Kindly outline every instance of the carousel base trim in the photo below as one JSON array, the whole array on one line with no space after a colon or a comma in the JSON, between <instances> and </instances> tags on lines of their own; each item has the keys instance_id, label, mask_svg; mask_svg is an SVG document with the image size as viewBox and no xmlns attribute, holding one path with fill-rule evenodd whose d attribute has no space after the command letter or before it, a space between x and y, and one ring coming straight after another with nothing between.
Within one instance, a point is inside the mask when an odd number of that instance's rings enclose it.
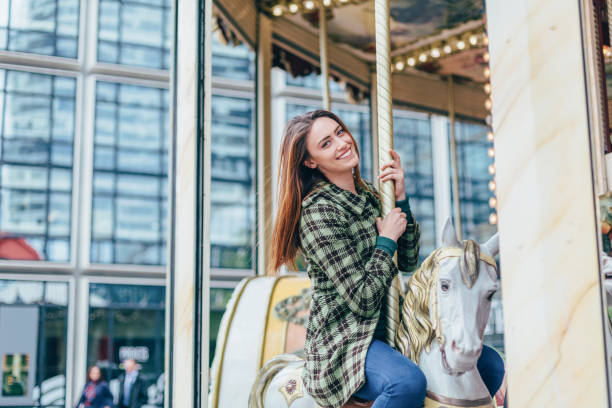
<instances>
[{"instance_id":1,"label":"carousel base trim","mask_svg":"<svg viewBox=\"0 0 612 408\"><path fill-rule=\"evenodd\" d=\"M425 401L424 408L493 408L497 408L494 402L491 398L487 397L476 400L468 400L445 397L434 393L430 391L427 391Z\"/></svg>"}]
</instances>

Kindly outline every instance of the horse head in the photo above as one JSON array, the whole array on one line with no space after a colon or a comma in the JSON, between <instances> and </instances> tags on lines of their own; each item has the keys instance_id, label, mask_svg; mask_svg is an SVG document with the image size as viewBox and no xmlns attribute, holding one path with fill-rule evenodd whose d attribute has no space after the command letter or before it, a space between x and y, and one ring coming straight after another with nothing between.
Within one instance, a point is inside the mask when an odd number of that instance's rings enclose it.
<instances>
[{"instance_id":1,"label":"horse head","mask_svg":"<svg viewBox=\"0 0 612 408\"><path fill-rule=\"evenodd\" d=\"M455 376L474 369L482 350L484 332L489 315L493 296L498 289L496 264L493 258L498 252L499 247L497 234L484 244L480 245L471 240L460 242L450 221L446 221L442 238L443 246L432 253L410 279L402 310L402 320L396 335L396 343L402 353L418 363L423 351L429 353L435 341L438 348L443 372Z\"/></svg>"}]
</instances>

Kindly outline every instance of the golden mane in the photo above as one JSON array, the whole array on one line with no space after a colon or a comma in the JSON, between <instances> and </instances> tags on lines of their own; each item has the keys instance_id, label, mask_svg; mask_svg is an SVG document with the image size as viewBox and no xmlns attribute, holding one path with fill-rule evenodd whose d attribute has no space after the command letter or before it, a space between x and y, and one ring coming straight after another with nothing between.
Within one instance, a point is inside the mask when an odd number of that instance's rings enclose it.
<instances>
[{"instance_id":1,"label":"golden mane","mask_svg":"<svg viewBox=\"0 0 612 408\"><path fill-rule=\"evenodd\" d=\"M437 293L431 291L432 281L435 285L436 280L434 278L437 273L436 255L441 251L438 249L429 255L423 262L421 266L411 277L408 284L408 289L402 306L400 323L396 333L395 340L396 345L400 352L418 364L418 360L421 353L424 349L429 347L435 337L435 330L429 316L430 293Z\"/></svg>"},{"instance_id":2,"label":"golden mane","mask_svg":"<svg viewBox=\"0 0 612 408\"><path fill-rule=\"evenodd\" d=\"M400 321L395 338L396 345L400 352L418 364L419 358L423 350L428 350L433 340L439 336L439 342L443 342L442 334L437 310L432 310L432 315L438 317L432 322L430 318L430 303L433 308L437 308L437 300L430 297L437 295L438 255L446 248L439 248L429 255L423 262L421 266L411 277L408 283L408 289L401 310ZM460 272L463 283L470 289L479 277L479 262L480 252L479 245L470 239L462 242L463 255L459 261Z\"/></svg>"}]
</instances>

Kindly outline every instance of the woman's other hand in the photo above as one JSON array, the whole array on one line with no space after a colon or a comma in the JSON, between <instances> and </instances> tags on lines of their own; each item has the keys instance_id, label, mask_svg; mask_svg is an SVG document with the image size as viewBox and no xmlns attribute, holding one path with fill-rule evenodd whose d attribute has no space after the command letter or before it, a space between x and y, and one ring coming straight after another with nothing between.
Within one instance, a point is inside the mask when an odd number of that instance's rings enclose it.
<instances>
[{"instance_id":1,"label":"woman's other hand","mask_svg":"<svg viewBox=\"0 0 612 408\"><path fill-rule=\"evenodd\" d=\"M393 180L395 185L395 197L396 201L401 201L406 198L404 178L404 171L401 166L401 162L399 154L391 148L390 153L392 160L383 164L381 167L381 171L379 178L381 183L389 180Z\"/></svg>"},{"instance_id":2,"label":"woman's other hand","mask_svg":"<svg viewBox=\"0 0 612 408\"><path fill-rule=\"evenodd\" d=\"M379 217L376 220L376 225L380 236L383 236L391 239L397 241L399 237L403 234L406 228L407 224L407 214L402 212L400 208L395 208L386 216L383 219Z\"/></svg>"}]
</instances>

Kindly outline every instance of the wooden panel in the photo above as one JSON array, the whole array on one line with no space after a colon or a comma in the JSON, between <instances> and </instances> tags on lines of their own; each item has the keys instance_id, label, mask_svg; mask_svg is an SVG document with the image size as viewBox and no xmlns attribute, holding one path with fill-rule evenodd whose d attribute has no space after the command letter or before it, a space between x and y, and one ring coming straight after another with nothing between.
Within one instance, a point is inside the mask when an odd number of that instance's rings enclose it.
<instances>
[{"instance_id":1,"label":"wooden panel","mask_svg":"<svg viewBox=\"0 0 612 408\"><path fill-rule=\"evenodd\" d=\"M392 87L394 103L407 106L416 109L446 115L448 114L448 82L443 78L415 73L397 73L392 76ZM455 83L455 111L458 118L467 118L484 120L487 114L484 104L487 96L481 86L473 84L467 85Z\"/></svg>"},{"instance_id":2,"label":"wooden panel","mask_svg":"<svg viewBox=\"0 0 612 408\"><path fill-rule=\"evenodd\" d=\"M273 42L277 45L303 58L314 65L319 67L319 42L317 34L300 27L289 21L283 18L273 19ZM345 49L330 41L328 44L328 53L329 57L330 73L350 82L354 85L359 87L369 92L369 75L370 69L368 64Z\"/></svg>"}]
</instances>

